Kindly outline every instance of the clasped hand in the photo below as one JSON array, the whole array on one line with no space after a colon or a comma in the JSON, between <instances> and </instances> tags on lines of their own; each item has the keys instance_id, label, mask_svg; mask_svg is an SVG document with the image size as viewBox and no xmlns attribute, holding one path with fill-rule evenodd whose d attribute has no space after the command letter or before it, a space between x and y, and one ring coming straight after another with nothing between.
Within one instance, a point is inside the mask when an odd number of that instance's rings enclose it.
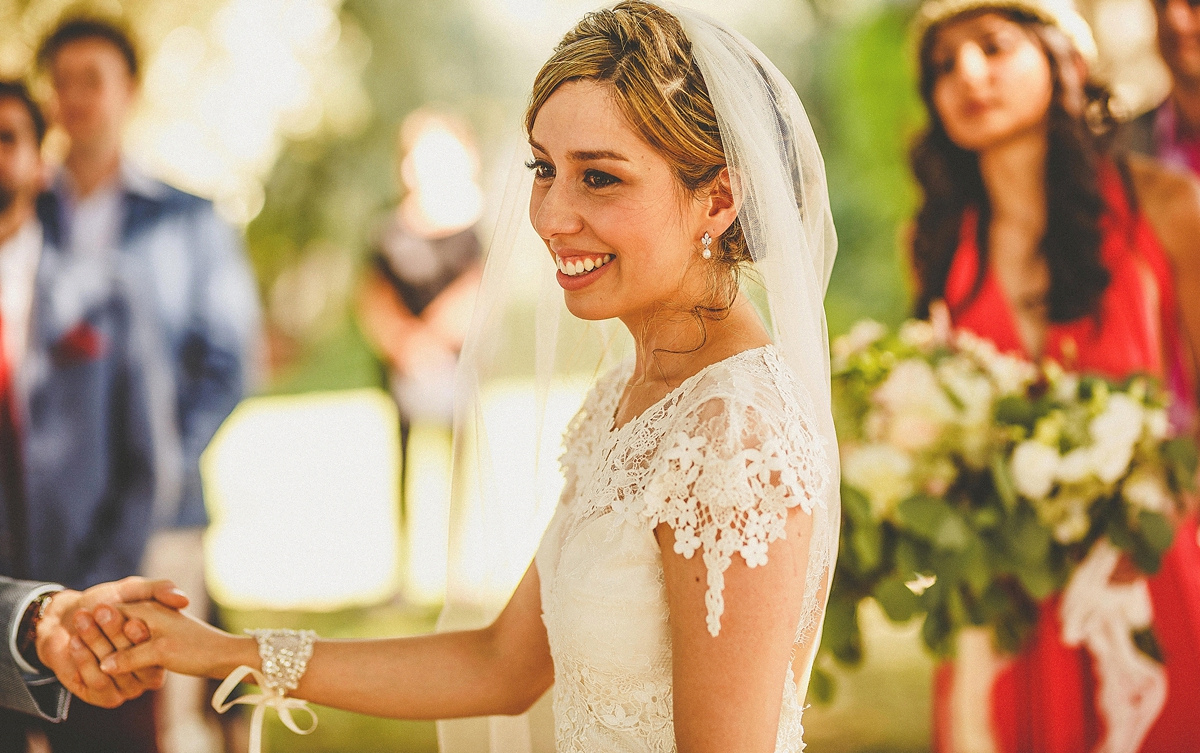
<instances>
[{"instance_id":1,"label":"clasped hand","mask_svg":"<svg viewBox=\"0 0 1200 753\"><path fill-rule=\"evenodd\" d=\"M36 649L39 660L54 674L67 690L89 704L111 709L163 685L164 671L162 667L144 667L135 672L105 674L100 668L100 662L117 651L134 646L124 629L125 621L111 605L154 601L173 611L185 608L189 603L187 597L169 581L131 577L117 582L100 584L82 592L66 590L53 595L37 628Z\"/></svg>"}]
</instances>

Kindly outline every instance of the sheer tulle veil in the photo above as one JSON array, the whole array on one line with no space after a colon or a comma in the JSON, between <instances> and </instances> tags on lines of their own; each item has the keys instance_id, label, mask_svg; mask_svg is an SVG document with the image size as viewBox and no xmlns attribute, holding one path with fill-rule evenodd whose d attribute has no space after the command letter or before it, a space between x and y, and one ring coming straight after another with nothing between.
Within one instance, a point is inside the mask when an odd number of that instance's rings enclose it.
<instances>
[{"instance_id":1,"label":"sheer tulle veil","mask_svg":"<svg viewBox=\"0 0 1200 753\"><path fill-rule=\"evenodd\" d=\"M523 165L527 152L515 159L487 257L483 283L456 379L455 452L448 597L438 628L444 630L483 626L498 614L530 562L563 485L558 466L562 430L591 382L631 353L631 340L619 322L584 322L568 314L544 245L531 228L527 210L533 180ZM804 693L819 639L821 618L836 555L839 515L837 448L831 412L829 349L823 302L837 248L823 162L809 119L792 85L756 47L737 32L695 11L660 3L680 20L714 105L753 268L744 277L743 291L755 302L782 355L807 395L813 433L823 440L828 464L823 504L815 508L802 629L794 663L798 685ZM552 750L552 741L523 716L438 723L443 752Z\"/></svg>"}]
</instances>

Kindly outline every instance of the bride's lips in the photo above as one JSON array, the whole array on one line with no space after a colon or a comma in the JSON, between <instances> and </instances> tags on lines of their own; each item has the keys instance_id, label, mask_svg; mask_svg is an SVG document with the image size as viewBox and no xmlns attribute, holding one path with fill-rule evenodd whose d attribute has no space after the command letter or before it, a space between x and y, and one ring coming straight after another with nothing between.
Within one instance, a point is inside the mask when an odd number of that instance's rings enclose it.
<instances>
[{"instance_id":1,"label":"bride's lips","mask_svg":"<svg viewBox=\"0 0 1200 753\"><path fill-rule=\"evenodd\" d=\"M556 272L556 280L565 291L576 291L586 287L600 278L616 258L612 255L608 261L587 272L575 275L569 275L560 270ZM556 260L569 261L585 258L594 258L601 255L590 254L588 255L555 257Z\"/></svg>"}]
</instances>

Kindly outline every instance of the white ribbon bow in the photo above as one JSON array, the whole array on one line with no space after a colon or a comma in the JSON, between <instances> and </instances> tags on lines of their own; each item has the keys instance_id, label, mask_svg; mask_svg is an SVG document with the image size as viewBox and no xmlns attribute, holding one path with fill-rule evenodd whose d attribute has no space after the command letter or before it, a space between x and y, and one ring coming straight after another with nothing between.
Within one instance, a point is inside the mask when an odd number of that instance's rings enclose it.
<instances>
[{"instance_id":1,"label":"white ribbon bow","mask_svg":"<svg viewBox=\"0 0 1200 753\"><path fill-rule=\"evenodd\" d=\"M317 726L318 718L304 700L289 697L269 689L263 673L243 664L233 671L222 683L212 697L212 706L219 713L224 713L235 705L242 704L255 706L251 721L251 727L248 753L261 753L262 729L266 708L274 708L283 724L294 733L304 735L312 733ZM251 676L252 681L263 689L261 693L243 695L231 701L227 699L239 683ZM299 728L292 716L292 710L300 710L306 712L311 720L311 724L307 729Z\"/></svg>"},{"instance_id":2,"label":"white ribbon bow","mask_svg":"<svg viewBox=\"0 0 1200 753\"><path fill-rule=\"evenodd\" d=\"M1076 570L1066 588L1060 610L1063 625L1062 640L1068 646L1086 645L1094 659L1099 682L1098 704L1106 722L1106 734L1093 753L1136 753L1161 712L1167 697L1167 677L1163 667L1139 651L1133 641L1132 632L1152 625L1153 611L1146 579L1142 578L1128 584L1114 584L1109 580L1120 558L1120 551L1106 540L1101 539Z\"/></svg>"}]
</instances>

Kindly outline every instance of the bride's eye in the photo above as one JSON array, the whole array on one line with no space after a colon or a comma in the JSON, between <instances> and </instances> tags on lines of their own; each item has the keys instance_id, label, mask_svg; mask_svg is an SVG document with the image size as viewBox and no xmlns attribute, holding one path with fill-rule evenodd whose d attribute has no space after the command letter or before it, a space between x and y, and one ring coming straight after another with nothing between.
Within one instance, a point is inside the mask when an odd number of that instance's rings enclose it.
<instances>
[{"instance_id":1,"label":"bride's eye","mask_svg":"<svg viewBox=\"0 0 1200 753\"><path fill-rule=\"evenodd\" d=\"M530 160L525 163L526 168L534 172L535 180L540 181L550 180L554 178L555 174L554 168L551 164L544 160L535 158Z\"/></svg>"},{"instance_id":2,"label":"bride's eye","mask_svg":"<svg viewBox=\"0 0 1200 753\"><path fill-rule=\"evenodd\" d=\"M616 177L598 170L587 170L584 175L583 182L591 188L599 189L609 187L621 181Z\"/></svg>"}]
</instances>

